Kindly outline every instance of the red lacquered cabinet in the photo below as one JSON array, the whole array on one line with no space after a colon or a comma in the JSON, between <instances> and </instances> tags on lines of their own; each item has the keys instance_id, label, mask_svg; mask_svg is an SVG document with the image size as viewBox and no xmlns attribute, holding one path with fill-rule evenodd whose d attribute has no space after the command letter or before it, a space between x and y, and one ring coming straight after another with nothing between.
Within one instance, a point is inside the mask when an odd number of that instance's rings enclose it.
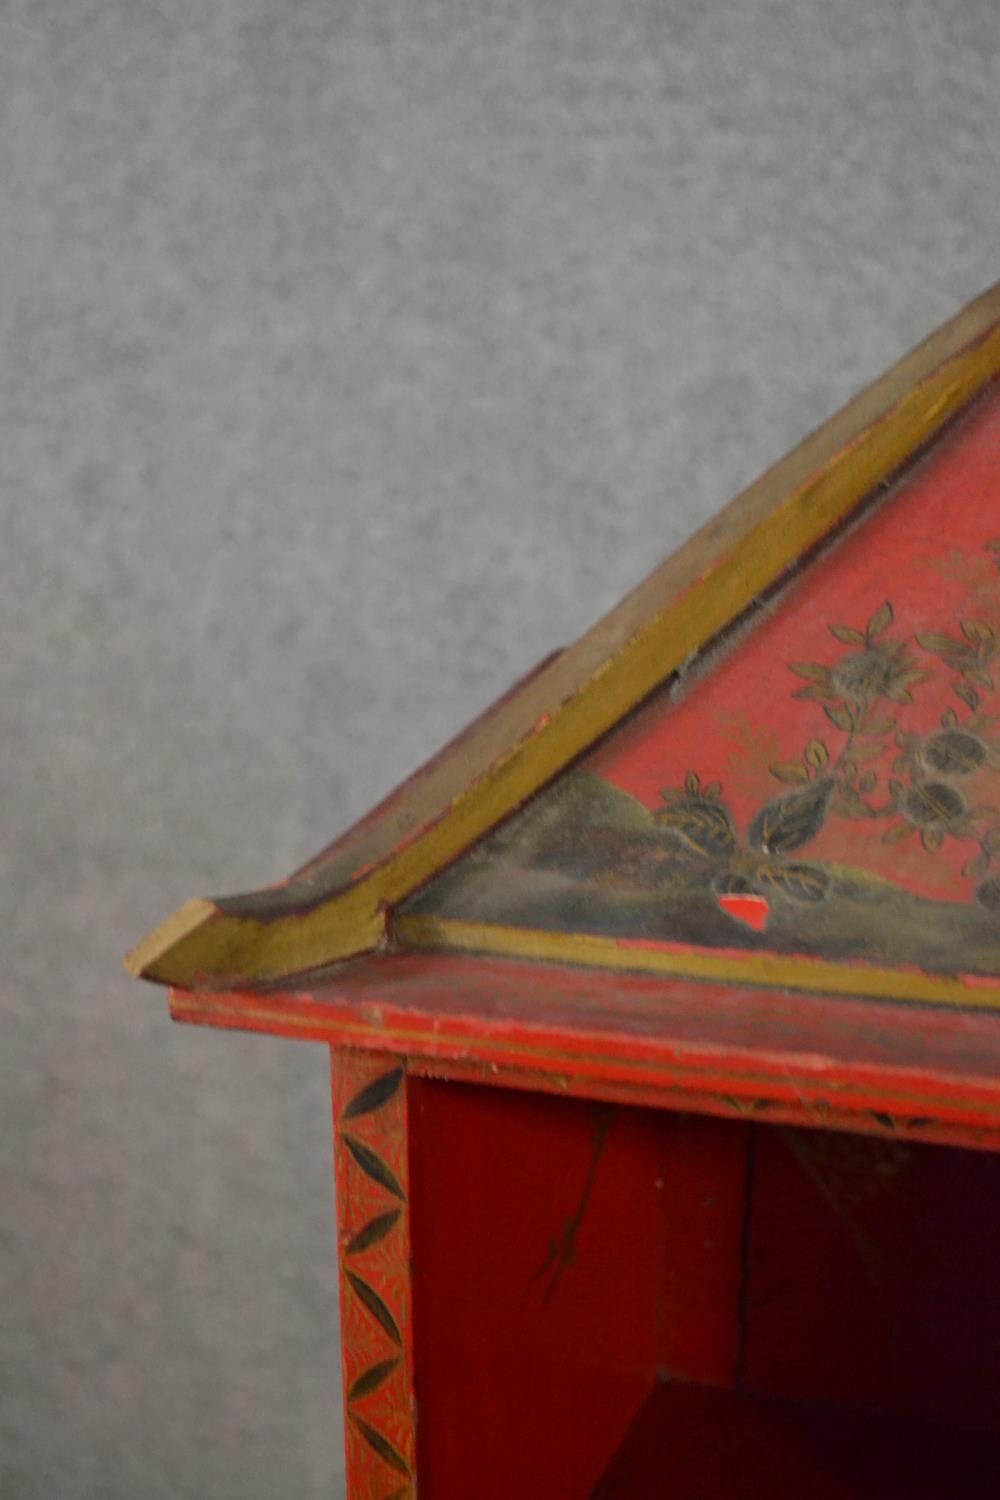
<instances>
[{"instance_id":1,"label":"red lacquered cabinet","mask_svg":"<svg viewBox=\"0 0 1000 1500\"><path fill-rule=\"evenodd\" d=\"M281 886L185 906L129 955L132 972L167 984L176 1019L324 1042L331 1051L347 1462L351 1500L486 1500L661 1496L673 1500L951 1500L1000 1494L1000 440L1000 289L969 306L762 478L572 647L551 657L374 812Z\"/></svg>"}]
</instances>

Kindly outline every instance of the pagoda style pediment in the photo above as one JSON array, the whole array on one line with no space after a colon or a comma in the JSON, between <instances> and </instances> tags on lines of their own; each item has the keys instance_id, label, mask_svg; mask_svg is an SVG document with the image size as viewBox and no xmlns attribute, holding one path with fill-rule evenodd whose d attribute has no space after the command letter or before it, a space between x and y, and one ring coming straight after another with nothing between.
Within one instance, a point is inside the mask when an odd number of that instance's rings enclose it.
<instances>
[{"instance_id":1,"label":"pagoda style pediment","mask_svg":"<svg viewBox=\"0 0 1000 1500\"><path fill-rule=\"evenodd\" d=\"M139 945L127 960L133 973L178 985L229 988L291 976L386 946L453 948L805 989L977 1005L1000 1003L1000 492L1000 287L939 331L739 497L575 645L551 658L371 815L284 884L242 896L190 902Z\"/></svg>"},{"instance_id":2,"label":"pagoda style pediment","mask_svg":"<svg viewBox=\"0 0 1000 1500\"><path fill-rule=\"evenodd\" d=\"M401 908L397 926L403 940L692 975L977 1004L1000 1001L1000 390L989 391L841 535L764 600L684 674L676 674L573 767Z\"/></svg>"}]
</instances>

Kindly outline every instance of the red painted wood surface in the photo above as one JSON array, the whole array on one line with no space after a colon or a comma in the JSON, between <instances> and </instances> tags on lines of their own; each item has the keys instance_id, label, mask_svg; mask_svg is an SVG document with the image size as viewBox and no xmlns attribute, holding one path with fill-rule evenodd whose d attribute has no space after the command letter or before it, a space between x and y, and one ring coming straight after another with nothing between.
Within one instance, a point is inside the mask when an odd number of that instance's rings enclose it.
<instances>
[{"instance_id":1,"label":"red painted wood surface","mask_svg":"<svg viewBox=\"0 0 1000 1500\"><path fill-rule=\"evenodd\" d=\"M1000 1019L998 1015L837 998L471 956L422 954L382 955L301 979L295 987L223 992L208 989L171 991L172 1015L195 1024L240 1028L404 1054L416 1070L483 1081L739 1117L828 1126L906 1138L951 1141L991 1148L1000 1147Z\"/></svg>"},{"instance_id":2,"label":"red painted wood surface","mask_svg":"<svg viewBox=\"0 0 1000 1500\"><path fill-rule=\"evenodd\" d=\"M748 1219L750 1149L753 1127L740 1123L672 1114L654 1114L659 1145L659 1179L662 1183L663 1211L662 1279L657 1314L657 1377L729 1385L737 1378L742 1356L742 1314L745 1231Z\"/></svg>"},{"instance_id":3,"label":"red painted wood surface","mask_svg":"<svg viewBox=\"0 0 1000 1500\"><path fill-rule=\"evenodd\" d=\"M816 960L855 970L858 995L874 967L896 998L942 998L912 985L929 976L973 975L980 997L1000 995L1000 544L1000 388L994 388L839 540L826 548L681 680L672 678L594 751L538 795L491 837L404 904L400 917L426 945L474 942L498 952L531 953L531 932L610 939L659 956L681 974L685 956L746 963L780 955L803 975Z\"/></svg>"},{"instance_id":4,"label":"red painted wood surface","mask_svg":"<svg viewBox=\"0 0 1000 1500\"><path fill-rule=\"evenodd\" d=\"M436 1083L417 1083L411 1101L416 1388L420 1417L419 1468L422 1494L434 1500L507 1500L511 1496L584 1496L613 1453L656 1374L657 1303L663 1256L663 1188L656 1117L573 1101Z\"/></svg>"},{"instance_id":5,"label":"red painted wood surface","mask_svg":"<svg viewBox=\"0 0 1000 1500\"><path fill-rule=\"evenodd\" d=\"M921 1425L873 1414L826 1408L689 1385L663 1384L652 1392L602 1483L592 1492L594 1500L752 1500L994 1500L1000 1468L1000 1440L987 1435Z\"/></svg>"},{"instance_id":6,"label":"red painted wood surface","mask_svg":"<svg viewBox=\"0 0 1000 1500\"><path fill-rule=\"evenodd\" d=\"M409 1219L409 1164L405 1070L395 1058L366 1053L335 1051L331 1057L341 1285L341 1331L348 1500L405 1500L415 1494L416 1435L412 1382L412 1314Z\"/></svg>"},{"instance_id":7,"label":"red painted wood surface","mask_svg":"<svg viewBox=\"0 0 1000 1500\"><path fill-rule=\"evenodd\" d=\"M660 805L662 787L681 786L689 769L697 769L702 785L720 781L739 826L747 826L763 803L797 784L777 781L771 766L787 763L816 774L803 752L811 741L827 742L834 761L849 735L824 712L824 703L868 701L851 695L869 691L864 669L872 668L872 692L881 702L880 714L916 736L932 733L950 707L962 721L1000 708L1000 678L993 668L1000 625L1000 582L994 545L1000 535L1000 392L998 387L970 411L913 471L907 473L898 492L800 574L747 635L710 665L679 702L659 698L607 741L587 764L650 807ZM930 899L965 900L975 882L960 873L976 846L948 836L933 853L916 837L885 843L886 823L878 818L829 818L809 843L808 858L860 865ZM892 733L860 736L875 754L863 760L863 770L877 768L883 793L900 750ZM818 683L789 665L817 662L836 676L827 698L803 696ZM949 634L961 665L975 666L980 647L979 670L966 679L926 637L936 631ZM1000 760L988 753L980 772L986 802L1000 792ZM868 643L864 638L866 625L889 597L893 612ZM962 620L993 629L965 638ZM975 690L975 707L954 692L956 685ZM852 631L854 639L835 636L831 628ZM969 784L961 773L954 785Z\"/></svg>"}]
</instances>

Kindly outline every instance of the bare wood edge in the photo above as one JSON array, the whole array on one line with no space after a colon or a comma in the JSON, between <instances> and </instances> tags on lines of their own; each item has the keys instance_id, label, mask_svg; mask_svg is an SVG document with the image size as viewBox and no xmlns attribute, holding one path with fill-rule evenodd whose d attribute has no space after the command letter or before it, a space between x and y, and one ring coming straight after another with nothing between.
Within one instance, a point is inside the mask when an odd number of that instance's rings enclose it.
<instances>
[{"instance_id":1,"label":"bare wood edge","mask_svg":"<svg viewBox=\"0 0 1000 1500\"><path fill-rule=\"evenodd\" d=\"M755 482L569 649L558 655L418 773L385 807L384 816L367 819L287 882L264 891L188 904L134 948L125 963L135 976L181 985L278 978L369 950L385 939L387 910L430 878L559 772L744 610L928 441L1000 372L1000 283L930 337Z\"/></svg>"},{"instance_id":2,"label":"bare wood edge","mask_svg":"<svg viewBox=\"0 0 1000 1500\"><path fill-rule=\"evenodd\" d=\"M465 952L591 967L822 994L882 999L984 1010L1000 1010L1000 980L981 979L977 976L927 974L923 971L748 950L744 952L642 944L595 934L554 932L427 916L405 915L395 919L396 936L404 946L444 952Z\"/></svg>"},{"instance_id":3,"label":"bare wood edge","mask_svg":"<svg viewBox=\"0 0 1000 1500\"><path fill-rule=\"evenodd\" d=\"M217 910L213 903L202 898L194 898L188 900L163 923L143 938L123 959L128 972L136 977L141 977L151 964L155 964L160 954L181 945L194 933L201 929Z\"/></svg>"}]
</instances>

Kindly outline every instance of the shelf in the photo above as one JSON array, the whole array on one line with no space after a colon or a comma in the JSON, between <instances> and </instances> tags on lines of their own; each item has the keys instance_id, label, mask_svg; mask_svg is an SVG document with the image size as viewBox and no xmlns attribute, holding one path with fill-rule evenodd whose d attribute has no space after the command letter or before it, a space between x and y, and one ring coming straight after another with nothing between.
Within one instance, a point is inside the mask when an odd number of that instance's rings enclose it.
<instances>
[{"instance_id":1,"label":"shelf","mask_svg":"<svg viewBox=\"0 0 1000 1500\"><path fill-rule=\"evenodd\" d=\"M701 984L677 978L465 955L410 952L365 958L278 984L231 992L209 987L171 991L171 1012L178 1021L399 1052L416 1072L623 1102L989 1148L1000 1148L1000 1014L791 992L737 984Z\"/></svg>"}]
</instances>

